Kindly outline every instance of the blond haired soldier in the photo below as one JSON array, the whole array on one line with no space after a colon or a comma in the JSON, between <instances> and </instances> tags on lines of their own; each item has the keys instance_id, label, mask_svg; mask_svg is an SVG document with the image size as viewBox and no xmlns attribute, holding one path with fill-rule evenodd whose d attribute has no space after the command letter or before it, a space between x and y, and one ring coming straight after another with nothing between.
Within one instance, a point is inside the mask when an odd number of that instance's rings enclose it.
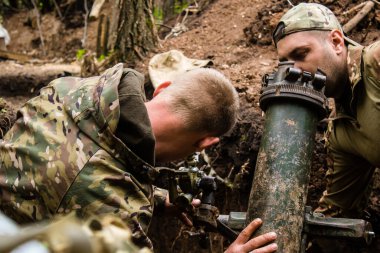
<instances>
[{"instance_id":1,"label":"blond haired soldier","mask_svg":"<svg viewBox=\"0 0 380 253\"><path fill-rule=\"evenodd\" d=\"M181 158L195 151L204 149L218 142L220 136L232 128L236 120L238 108L238 95L229 81L220 73L211 69L198 69L187 72L172 82L165 82L158 86L151 101L145 101L143 76L132 69L123 69L122 64L118 64L100 76L88 78L65 77L54 81L49 85L41 90L40 95L28 101L18 114L18 120L0 143L1 160L0 171L1 211L19 223L26 223L50 218L56 214L64 214L74 211L81 217L85 218L92 214L112 214L120 217L131 230L134 243L151 248L152 244L146 234L154 208L152 182L159 172L154 166L155 161L167 161ZM255 221L231 247L230 251L248 252L273 240L276 236L272 234L248 240L251 234L261 222ZM274 252L276 244L260 248L260 252ZM162 202L163 198L156 198Z\"/></svg>"}]
</instances>

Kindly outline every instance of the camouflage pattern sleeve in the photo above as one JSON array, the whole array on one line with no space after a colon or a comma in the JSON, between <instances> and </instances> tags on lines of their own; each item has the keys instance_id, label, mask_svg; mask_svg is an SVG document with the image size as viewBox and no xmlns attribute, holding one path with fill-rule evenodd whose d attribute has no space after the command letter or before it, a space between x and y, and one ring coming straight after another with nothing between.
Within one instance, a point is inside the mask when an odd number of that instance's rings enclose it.
<instances>
[{"instance_id":1,"label":"camouflage pattern sleeve","mask_svg":"<svg viewBox=\"0 0 380 253\"><path fill-rule=\"evenodd\" d=\"M74 210L82 217L87 217L93 214L117 214L131 229L134 240L142 245L152 246L146 235L153 209L152 187L148 183L152 182L158 171L138 156L114 134L119 122L120 108L118 89L123 72L123 64L118 64L99 77L83 78L68 77L57 79L41 90L40 95L30 100L18 113L19 118L14 126L0 142L0 209L9 217L22 224L51 218L58 213L67 213ZM134 103L135 107L140 106L142 112L146 109L142 100L138 105ZM141 86L138 82L129 84Z\"/></svg>"},{"instance_id":2,"label":"camouflage pattern sleeve","mask_svg":"<svg viewBox=\"0 0 380 253\"><path fill-rule=\"evenodd\" d=\"M152 251L146 247L141 248L133 243L131 231L130 230L121 219L116 217L112 215L107 215L103 217L93 217L87 221L83 226L82 224L83 229L89 233L89 237L94 249L93 253L111 252L130 253L151 253Z\"/></svg>"},{"instance_id":3,"label":"camouflage pattern sleeve","mask_svg":"<svg viewBox=\"0 0 380 253\"><path fill-rule=\"evenodd\" d=\"M141 184L129 173L120 169L122 167L120 163L103 150L99 150L89 161L79 174L64 197L58 209L58 213L68 213L75 209L79 217L84 218L94 215L105 214L115 214L128 225L132 232L132 236L135 243L140 246L146 246L152 249L152 244L146 234L152 215L152 187L148 184Z\"/></svg>"},{"instance_id":4,"label":"camouflage pattern sleeve","mask_svg":"<svg viewBox=\"0 0 380 253\"><path fill-rule=\"evenodd\" d=\"M366 205L368 198L368 191L375 167L380 165L380 159L379 155L380 151L380 137L378 133L380 125L380 119L379 115L380 109L380 42L376 42L371 45L366 47L355 47L349 46L348 58L348 62L349 77L351 82L353 98L351 99L350 104L353 111L349 115L345 110L345 108L337 103L336 109L337 115L329 124L326 134L326 145L328 149L328 162L329 168L326 174L327 183L326 189L319 203L319 207L316 211L332 216L341 215L348 217L356 217L362 215L362 212Z\"/></svg>"},{"instance_id":5,"label":"camouflage pattern sleeve","mask_svg":"<svg viewBox=\"0 0 380 253\"><path fill-rule=\"evenodd\" d=\"M374 94L372 95L377 98L377 102L380 102L380 41L378 41L365 48L363 57L365 66L364 67L365 70L364 77L366 81L372 84L370 92Z\"/></svg>"},{"instance_id":6,"label":"camouflage pattern sleeve","mask_svg":"<svg viewBox=\"0 0 380 253\"><path fill-rule=\"evenodd\" d=\"M67 77L55 80L51 84L40 91L40 95L30 100L19 110L17 121L0 142L0 183L1 209L5 214L21 224L48 218L55 213L62 197L65 193L81 167L99 147L92 141L88 139L84 133L79 130L65 112L62 98L70 88L78 84L78 78ZM59 92L54 84L60 84L64 90Z\"/></svg>"},{"instance_id":7,"label":"camouflage pattern sleeve","mask_svg":"<svg viewBox=\"0 0 380 253\"><path fill-rule=\"evenodd\" d=\"M64 252L69 253L102 253L106 252L133 253L151 253L152 251L145 247L143 248L139 247L132 242L132 234L130 230L120 218L114 215L104 215L92 216L87 219L81 220L76 217L73 212L67 215L57 215L49 221L38 222L23 228L19 226L0 212L0 234L2 238L0 245L0 252L9 252L28 253L32 252L47 253L60 253Z\"/></svg>"}]
</instances>

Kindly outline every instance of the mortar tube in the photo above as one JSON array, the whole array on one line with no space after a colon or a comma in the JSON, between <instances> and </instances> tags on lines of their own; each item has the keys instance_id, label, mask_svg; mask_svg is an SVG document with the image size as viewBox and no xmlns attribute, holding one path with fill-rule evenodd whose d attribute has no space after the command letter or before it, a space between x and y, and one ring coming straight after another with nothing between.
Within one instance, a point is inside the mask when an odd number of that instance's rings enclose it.
<instances>
[{"instance_id":1,"label":"mortar tube","mask_svg":"<svg viewBox=\"0 0 380 253\"><path fill-rule=\"evenodd\" d=\"M247 216L247 223L258 217L265 221L261 228L256 232L255 236L272 231L277 233L278 252L289 253L297 253L300 249L303 224L311 164L314 145L314 138L318 121L318 116L313 110L298 103L277 102L270 105L267 110L264 131L258 156L254 178L249 201Z\"/></svg>"}]
</instances>

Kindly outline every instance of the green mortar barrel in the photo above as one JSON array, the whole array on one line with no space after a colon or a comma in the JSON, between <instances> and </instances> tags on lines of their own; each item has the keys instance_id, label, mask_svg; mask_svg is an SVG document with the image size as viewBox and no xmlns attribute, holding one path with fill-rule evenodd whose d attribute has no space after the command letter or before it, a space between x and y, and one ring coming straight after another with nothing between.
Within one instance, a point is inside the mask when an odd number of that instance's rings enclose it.
<instances>
[{"instance_id":1,"label":"green mortar barrel","mask_svg":"<svg viewBox=\"0 0 380 253\"><path fill-rule=\"evenodd\" d=\"M260 99L260 105L265 113L265 125L257 161L256 168L249 201L246 224L258 217L262 219L264 223L254 236L272 231L276 232L278 236L276 241L279 247L277 252L286 253L296 253L300 252L301 239L310 171L312 160L316 127L319 120L326 115L327 101L323 93L323 87L326 80L325 76L319 72L315 75L293 68L293 62L281 62L277 72L266 76L263 80L263 87Z\"/></svg>"}]
</instances>

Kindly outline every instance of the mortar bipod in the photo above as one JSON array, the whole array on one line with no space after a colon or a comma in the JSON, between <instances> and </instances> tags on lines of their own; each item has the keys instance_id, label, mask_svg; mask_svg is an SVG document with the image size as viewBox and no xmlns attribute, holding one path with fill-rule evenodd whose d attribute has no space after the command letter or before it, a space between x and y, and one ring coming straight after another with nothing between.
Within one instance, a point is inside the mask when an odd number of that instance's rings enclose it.
<instances>
[{"instance_id":1,"label":"mortar bipod","mask_svg":"<svg viewBox=\"0 0 380 253\"><path fill-rule=\"evenodd\" d=\"M352 239L364 244L369 245L375 237L375 233L372 229L371 223L362 219L334 218L328 217L324 217L323 214L317 213L313 213L311 207L307 206L305 211L305 215L303 229L303 235L301 249L301 253L305 253L307 235L326 237L331 238ZM230 212L230 215L219 215L218 221L235 230L243 230L245 225L246 216L246 212Z\"/></svg>"}]
</instances>

